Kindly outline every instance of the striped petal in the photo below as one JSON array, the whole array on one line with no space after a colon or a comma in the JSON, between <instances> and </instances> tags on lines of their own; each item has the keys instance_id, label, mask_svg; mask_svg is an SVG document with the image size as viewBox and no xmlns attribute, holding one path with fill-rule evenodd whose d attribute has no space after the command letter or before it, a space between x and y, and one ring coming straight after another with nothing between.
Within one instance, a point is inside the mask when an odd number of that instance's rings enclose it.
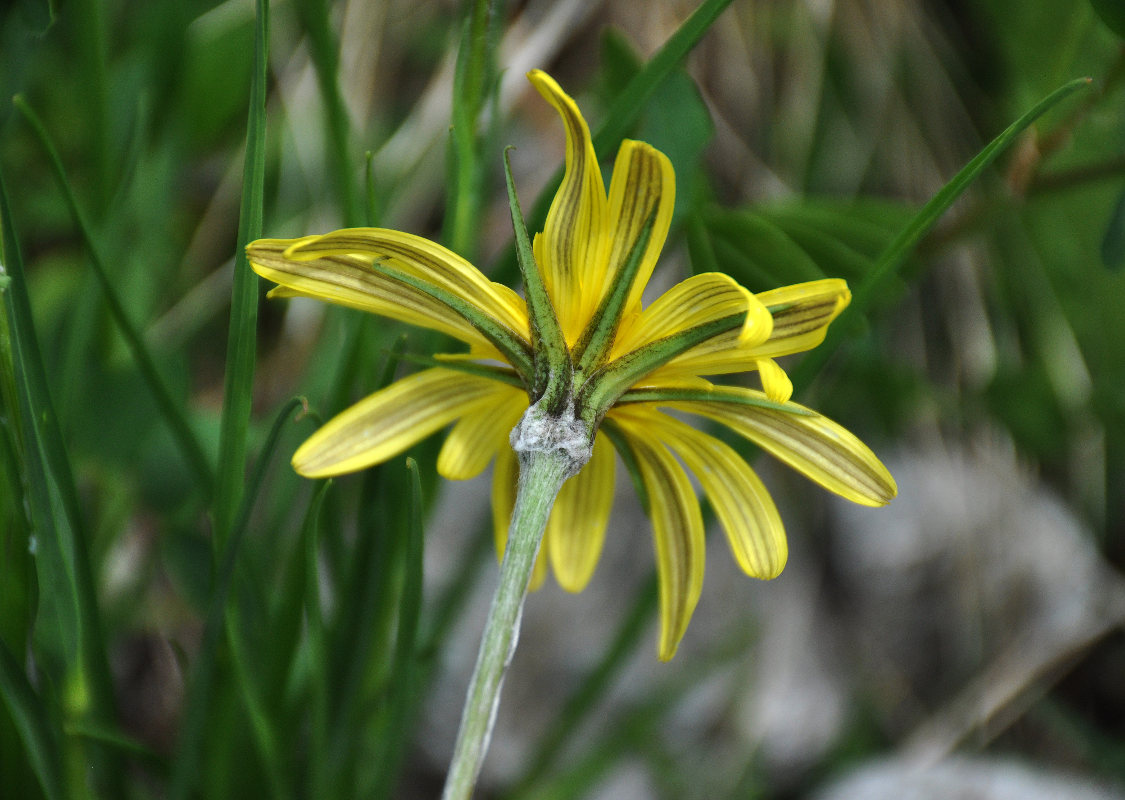
<instances>
[{"instance_id":1,"label":"striped petal","mask_svg":"<svg viewBox=\"0 0 1125 800\"><path fill-rule=\"evenodd\" d=\"M590 267L601 267L601 272L588 274L587 293L596 292L597 297L590 297L592 313L624 263L650 215L655 211L653 227L625 306L625 313L639 309L642 293L650 278L666 240L672 217L675 199L675 177L671 162L663 153L643 142L624 140L620 148L615 163L609 191L608 223L611 239L607 261Z\"/></svg>"},{"instance_id":2,"label":"striped petal","mask_svg":"<svg viewBox=\"0 0 1125 800\"><path fill-rule=\"evenodd\" d=\"M489 399L464 416L451 428L444 441L438 457L437 468L439 474L448 479L465 480L475 477L485 469L501 448L508 449L508 436L528 406L528 396L523 390L500 383L492 383Z\"/></svg>"},{"instance_id":3,"label":"striped petal","mask_svg":"<svg viewBox=\"0 0 1125 800\"><path fill-rule=\"evenodd\" d=\"M703 273L684 280L667 291L642 312L622 325L610 357L615 358L652 342L686 329L731 316L744 315L744 322L734 329L735 337L748 346L759 344L768 338L772 325L772 319L766 307L759 302L755 296L728 276L720 273Z\"/></svg>"},{"instance_id":4,"label":"striped petal","mask_svg":"<svg viewBox=\"0 0 1125 800\"><path fill-rule=\"evenodd\" d=\"M734 557L742 570L752 577L770 579L780 574L787 560L787 543L781 518L765 486L741 456L725 443L655 409L637 408L635 412L647 413L652 421L648 427L652 436L661 440L676 453L696 476L708 498L725 532Z\"/></svg>"},{"instance_id":5,"label":"striped petal","mask_svg":"<svg viewBox=\"0 0 1125 800\"><path fill-rule=\"evenodd\" d=\"M757 299L771 312L772 326L768 339L760 342L740 341L736 331L723 333L689 350L651 375L657 382L692 375L717 375L757 370L761 359L778 357L812 349L824 340L828 326L850 302L850 293L844 280L825 279L786 287L757 294Z\"/></svg>"},{"instance_id":6,"label":"striped petal","mask_svg":"<svg viewBox=\"0 0 1125 800\"><path fill-rule=\"evenodd\" d=\"M851 433L836 423L798 404L788 403L797 414L750 405L717 401L691 401L662 404L682 411L707 417L726 425L817 483L851 501L868 506L885 506L898 492L892 476L870 449ZM751 399L766 398L766 394L754 390L725 387L724 392L734 395L742 394Z\"/></svg>"},{"instance_id":7,"label":"striped petal","mask_svg":"<svg viewBox=\"0 0 1125 800\"><path fill-rule=\"evenodd\" d=\"M442 368L431 368L404 378L358 402L329 421L299 447L292 459L293 467L302 475L315 478L339 475L360 470L391 458L450 422L489 403L494 396L496 383L488 379Z\"/></svg>"},{"instance_id":8,"label":"striped petal","mask_svg":"<svg viewBox=\"0 0 1125 800\"><path fill-rule=\"evenodd\" d=\"M379 228L351 228L297 240L285 251L284 257L296 261L312 261L334 256L348 256L378 263L405 273L451 294L490 317L526 342L529 338L526 308L522 299L506 286L491 281L469 262L441 245L414 234Z\"/></svg>"},{"instance_id":9,"label":"striped petal","mask_svg":"<svg viewBox=\"0 0 1125 800\"><path fill-rule=\"evenodd\" d=\"M537 91L556 109L563 121L566 133L565 174L548 213L543 232L534 238L533 250L568 344L573 344L579 337L594 307L583 295L588 274L604 272L608 245L605 189L587 125L576 104L548 74L538 70L528 73L528 78Z\"/></svg>"},{"instance_id":10,"label":"striped petal","mask_svg":"<svg viewBox=\"0 0 1125 800\"><path fill-rule=\"evenodd\" d=\"M518 482L518 460L511 447L506 446L499 448L493 470L493 477L491 497L494 539L498 560L502 560L506 545L511 516L514 507ZM528 589L534 591L540 588L546 576L548 563L544 548L541 546L533 570Z\"/></svg>"},{"instance_id":11,"label":"striped petal","mask_svg":"<svg viewBox=\"0 0 1125 800\"><path fill-rule=\"evenodd\" d=\"M623 432L634 455L649 501L649 511L654 530L661 616L661 632L658 653L661 660L670 660L674 655L700 596L703 578L705 546L702 518L698 502L691 485L682 467L664 446L654 442L644 414L636 415L626 409L613 409L609 415Z\"/></svg>"},{"instance_id":12,"label":"striped petal","mask_svg":"<svg viewBox=\"0 0 1125 800\"><path fill-rule=\"evenodd\" d=\"M310 260L295 261L283 255L295 240L277 240L263 239L252 242L247 251L251 266L258 275L280 285L269 293L270 297L309 297L365 311L444 333L478 348L494 351L490 343L461 316L444 304L417 290L371 270L363 259L346 256L327 257Z\"/></svg>"},{"instance_id":13,"label":"striped petal","mask_svg":"<svg viewBox=\"0 0 1125 800\"><path fill-rule=\"evenodd\" d=\"M773 326L770 338L756 350L758 356L771 358L809 350L819 345L825 338L828 326L850 303L851 295L845 281L840 279L826 279L792 285L761 293L756 296L770 311L773 318Z\"/></svg>"},{"instance_id":14,"label":"striped petal","mask_svg":"<svg viewBox=\"0 0 1125 800\"><path fill-rule=\"evenodd\" d=\"M571 592L580 592L585 588L593 574L601 553L614 497L615 475L615 461L613 448L604 435L598 434L595 439L592 458L580 472L565 483L558 496L548 522L545 537L552 568L560 587Z\"/></svg>"}]
</instances>

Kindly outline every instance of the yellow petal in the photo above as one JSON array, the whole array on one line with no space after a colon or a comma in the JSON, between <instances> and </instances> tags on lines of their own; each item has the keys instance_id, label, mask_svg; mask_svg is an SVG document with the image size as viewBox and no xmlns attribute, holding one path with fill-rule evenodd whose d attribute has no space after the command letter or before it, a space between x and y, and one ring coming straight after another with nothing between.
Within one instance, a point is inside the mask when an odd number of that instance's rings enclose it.
<instances>
[{"instance_id":1,"label":"yellow petal","mask_svg":"<svg viewBox=\"0 0 1125 800\"><path fill-rule=\"evenodd\" d=\"M757 349L757 356L776 357L809 350L820 344L825 338L828 326L850 303L851 296L845 281L838 279L825 279L780 288L757 294L758 299L771 310L773 318L773 328L769 339Z\"/></svg>"},{"instance_id":2,"label":"yellow petal","mask_svg":"<svg viewBox=\"0 0 1125 800\"><path fill-rule=\"evenodd\" d=\"M476 347L493 349L489 342L461 316L442 303L415 289L372 271L362 259L345 256L326 257L313 260L294 261L283 255L295 240L263 240L252 242L247 251L251 266L257 274L280 285L269 293L270 298L305 296L365 311L444 333Z\"/></svg>"},{"instance_id":3,"label":"yellow petal","mask_svg":"<svg viewBox=\"0 0 1125 800\"><path fill-rule=\"evenodd\" d=\"M431 368L402 379L358 402L329 421L300 446L292 458L293 467L304 476L318 478L358 471L394 456L459 417L490 401L497 385L494 381L460 372L439 368Z\"/></svg>"},{"instance_id":4,"label":"yellow petal","mask_svg":"<svg viewBox=\"0 0 1125 800\"><path fill-rule=\"evenodd\" d=\"M644 409L641 403L635 412L647 413L652 421L648 427L653 438L659 439L672 448L697 477L725 532L734 557L741 568L752 577L770 579L780 574L787 560L787 543L781 518L765 486L741 456L725 443L655 409Z\"/></svg>"},{"instance_id":5,"label":"yellow petal","mask_svg":"<svg viewBox=\"0 0 1125 800\"><path fill-rule=\"evenodd\" d=\"M438 457L437 468L439 474L448 479L465 480L474 477L484 470L500 448L508 448L508 436L528 406L528 395L520 389L500 383L493 383L489 399L464 416L451 428L444 441Z\"/></svg>"},{"instance_id":6,"label":"yellow petal","mask_svg":"<svg viewBox=\"0 0 1125 800\"><path fill-rule=\"evenodd\" d=\"M580 592L585 588L593 574L601 553L613 500L615 460L612 444L601 434L597 434L591 459L579 474L569 479L561 489L551 513L545 535L552 568L560 587L571 592Z\"/></svg>"},{"instance_id":7,"label":"yellow petal","mask_svg":"<svg viewBox=\"0 0 1125 800\"><path fill-rule=\"evenodd\" d=\"M764 390L769 399L778 402L787 402L792 395L793 389L792 383L783 369L772 358L759 358L756 362Z\"/></svg>"},{"instance_id":8,"label":"yellow petal","mask_svg":"<svg viewBox=\"0 0 1125 800\"><path fill-rule=\"evenodd\" d=\"M566 167L562 182L549 210L543 232L535 237L533 245L536 258L568 344L573 344L581 333L589 314L583 311L590 303L583 298L585 274L604 272L607 255L606 215L607 197L588 127L577 106L550 76L538 69L527 74L535 89L560 113L566 132Z\"/></svg>"},{"instance_id":9,"label":"yellow petal","mask_svg":"<svg viewBox=\"0 0 1125 800\"><path fill-rule=\"evenodd\" d=\"M642 295L665 243L672 218L675 198L675 177L671 162L664 154L644 142L624 140L619 149L609 189L608 224L611 242L607 261L590 267L599 267L599 271L589 270L586 284L598 296L590 297L592 314L602 296L607 292L617 273L626 261L650 214L656 209L654 225L625 307L625 313L639 309Z\"/></svg>"},{"instance_id":10,"label":"yellow petal","mask_svg":"<svg viewBox=\"0 0 1125 800\"><path fill-rule=\"evenodd\" d=\"M786 287L757 294L757 299L766 307L772 309L772 328L767 340L759 342L739 341L736 332L724 333L691 349L654 372L648 379L660 381L678 378L688 375L715 375L756 370L761 359L778 357L811 349L823 341L829 325L851 300L845 280L826 279Z\"/></svg>"},{"instance_id":11,"label":"yellow petal","mask_svg":"<svg viewBox=\"0 0 1125 800\"><path fill-rule=\"evenodd\" d=\"M661 383L685 379L691 376L714 375L748 371L756 368L756 346L745 347L740 344L739 331L733 330L718 335L684 352L647 376L645 382Z\"/></svg>"},{"instance_id":12,"label":"yellow petal","mask_svg":"<svg viewBox=\"0 0 1125 800\"><path fill-rule=\"evenodd\" d=\"M647 344L683 330L739 314L746 314L744 324L735 330L736 336L749 346L761 343L769 336L773 320L766 308L748 291L731 278L720 273L703 273L691 277L672 287L642 312L623 324L610 357L616 358ZM677 364L685 357L686 353L668 363Z\"/></svg>"},{"instance_id":13,"label":"yellow petal","mask_svg":"<svg viewBox=\"0 0 1125 800\"><path fill-rule=\"evenodd\" d=\"M884 506L898 493L895 481L886 468L865 444L838 424L795 403L789 405L808 414L798 414L733 403L692 401L660 404L683 411L708 417L724 424L819 484L851 501L868 506ZM765 393L725 386L722 392L747 395L752 398L765 398Z\"/></svg>"},{"instance_id":14,"label":"yellow petal","mask_svg":"<svg viewBox=\"0 0 1125 800\"><path fill-rule=\"evenodd\" d=\"M493 528L496 551L498 560L502 560L506 545L511 516L514 506L518 482L518 463L516 455L509 445L499 448L494 466L491 499L493 515ZM541 546L534 565L528 589L534 591L541 587L547 573L547 560L545 549Z\"/></svg>"},{"instance_id":15,"label":"yellow petal","mask_svg":"<svg viewBox=\"0 0 1125 800\"><path fill-rule=\"evenodd\" d=\"M667 449L659 443L654 443L644 415L634 415L629 408L612 409L610 415L623 431L634 454L649 500L649 513L653 524L657 566L661 617L661 633L658 653L661 660L668 660L673 657L700 596L703 581L705 546L702 519L697 498L683 469Z\"/></svg>"},{"instance_id":16,"label":"yellow petal","mask_svg":"<svg viewBox=\"0 0 1125 800\"><path fill-rule=\"evenodd\" d=\"M284 253L286 258L296 261L309 261L334 256L349 256L371 263L376 262L400 271L445 290L473 306L525 340L529 338L526 308L522 299L507 287L489 280L472 264L446 248L425 238L404 232L378 228L352 228L297 240Z\"/></svg>"}]
</instances>

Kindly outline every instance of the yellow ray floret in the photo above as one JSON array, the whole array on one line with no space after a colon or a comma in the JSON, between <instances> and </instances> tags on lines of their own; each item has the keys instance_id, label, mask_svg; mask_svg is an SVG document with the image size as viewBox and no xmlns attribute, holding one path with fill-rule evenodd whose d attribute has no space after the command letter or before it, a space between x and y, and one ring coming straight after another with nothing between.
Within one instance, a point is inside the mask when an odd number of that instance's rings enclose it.
<instances>
[{"instance_id":1,"label":"yellow ray floret","mask_svg":"<svg viewBox=\"0 0 1125 800\"><path fill-rule=\"evenodd\" d=\"M663 660L675 654L700 596L704 570L703 518L689 472L707 497L739 568L752 577L769 579L782 572L789 552L779 511L759 477L732 446L668 413L689 414L720 423L832 492L862 505L883 506L898 492L893 477L867 446L838 424L790 400L794 387L777 359L816 347L852 298L844 280L825 279L753 294L725 274L704 272L675 285L644 309L641 299L671 227L676 181L669 158L648 144L625 140L617 154L607 194L587 124L575 103L548 74L533 70L529 81L559 114L565 134L565 173L541 232L519 250L534 320L524 299L448 249L419 236L380 228L356 228L290 240L260 240L247 247L252 268L277 285L270 297L312 297L442 332L468 345L468 352L434 357L442 364L405 377L360 401L329 421L297 450L292 462L300 474L321 478L351 472L388 460L434 432L449 427L436 467L448 479L469 479L493 467L491 500L497 553L504 554L520 471L508 435L532 404L583 425L593 456L562 488L550 514L529 584L537 588L551 570L562 589L579 592L592 580L603 548L614 497L616 447L636 481L652 523L661 619L658 653ZM758 371L763 391L715 384L708 377Z\"/></svg>"}]
</instances>

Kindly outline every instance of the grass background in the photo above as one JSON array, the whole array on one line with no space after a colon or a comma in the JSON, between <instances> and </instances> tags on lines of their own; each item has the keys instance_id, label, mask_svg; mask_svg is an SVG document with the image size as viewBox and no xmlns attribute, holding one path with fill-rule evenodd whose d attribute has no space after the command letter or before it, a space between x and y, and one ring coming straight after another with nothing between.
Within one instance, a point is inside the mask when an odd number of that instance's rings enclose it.
<instances>
[{"instance_id":1,"label":"grass background","mask_svg":"<svg viewBox=\"0 0 1125 800\"><path fill-rule=\"evenodd\" d=\"M419 797L435 795L444 768L439 701L481 624L470 598L491 586L493 562L484 518L451 529L429 517L448 489L434 479L435 440L366 474L316 486L288 470L288 454L322 420L385 382L439 344L435 337L315 303L259 303L263 289L237 256L245 240L376 223L435 237L505 281L515 276L499 153L509 143L523 203L542 218L563 153L557 118L530 92L522 73L542 66L579 99L607 164L623 135L647 140L671 156L679 193L665 280L717 266L756 291L828 275L868 288L845 336L798 370L805 401L844 423L913 476L935 450L955 454L952 472L1024 508L1049 496L1076 532L1057 557L1003 517L959 515L955 499L931 508L902 493L888 544L939 523L956 532L951 559L905 559L923 577L896 623L854 577L844 518L808 485L769 473L794 541L793 577L754 589L753 603L721 602L722 552L709 561L708 590L684 650L663 673L635 678L637 660L652 660L652 591L644 523L618 516L636 578L618 585L609 555L590 594L606 601L598 614L551 586L531 600L549 629L572 608L593 616L573 660L530 691L544 722L485 776L489 797L622 797L623 775L639 775L642 797L799 797L823 791L848 769L927 743L990 760L1005 757L1120 784L1125 778L1121 567L1125 562L1125 55L1120 38L1086 2L720 2L694 3L554 2L123 2L16 0L0 13L0 166L4 184L0 335L0 773L4 797ZM784 696L767 679L773 590L831 628L842 713L821 744L781 758L776 729L734 720L748 696ZM1085 75L1094 79L1022 132L917 246L896 239L923 205L1006 126L1060 86ZM1016 581L1006 603L965 590L995 577L980 564L1014 565L1024 553L1046 577ZM1036 625L1083 591L1091 596L1055 637ZM697 714L692 699L701 685L719 694ZM942 483L931 476L911 496L941 495Z\"/></svg>"}]
</instances>

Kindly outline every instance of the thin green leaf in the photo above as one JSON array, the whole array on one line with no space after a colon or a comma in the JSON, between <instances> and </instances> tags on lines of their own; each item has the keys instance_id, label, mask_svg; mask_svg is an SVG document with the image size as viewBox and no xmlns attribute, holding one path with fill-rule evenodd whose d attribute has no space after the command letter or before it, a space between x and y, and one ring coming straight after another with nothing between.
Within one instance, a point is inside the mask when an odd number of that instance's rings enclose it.
<instances>
[{"instance_id":1,"label":"thin green leaf","mask_svg":"<svg viewBox=\"0 0 1125 800\"><path fill-rule=\"evenodd\" d=\"M358 528L361 534L337 567L344 577L339 583L335 613L325 646L324 672L329 691L325 694L325 717L328 727L325 740L325 758L318 770L330 785L358 785L360 774L374 774L372 755L357 743L356 730L379 729L385 719L382 701L391 661L391 638L395 623L395 575L405 550L404 508L398 500L410 491L404 484L405 475L381 465L364 473L359 493ZM373 381L376 391L391 384L406 342L405 337L400 337Z\"/></svg>"},{"instance_id":2,"label":"thin green leaf","mask_svg":"<svg viewBox=\"0 0 1125 800\"><path fill-rule=\"evenodd\" d=\"M183 456L205 495L209 495L215 486L212 468L197 438L189 426L182 409L165 383L141 334L130 319L106 268L85 216L76 199L56 148L40 118L20 95L12 101L32 128L47 156L74 222L83 238L97 279L105 297L107 307L124 338L141 375Z\"/></svg>"},{"instance_id":3,"label":"thin green leaf","mask_svg":"<svg viewBox=\"0 0 1125 800\"><path fill-rule=\"evenodd\" d=\"M471 260L475 258L479 236L483 180L482 149L477 127L489 86L495 79L496 70L495 57L505 5L501 0L467 0L468 11L463 26L454 75L452 99L451 164L449 188L449 205L451 212L447 218L447 240L452 250Z\"/></svg>"},{"instance_id":4,"label":"thin green leaf","mask_svg":"<svg viewBox=\"0 0 1125 800\"><path fill-rule=\"evenodd\" d=\"M693 274L699 274L707 272L722 272L711 238L699 213L691 213L686 222L685 229L691 267Z\"/></svg>"},{"instance_id":5,"label":"thin green leaf","mask_svg":"<svg viewBox=\"0 0 1125 800\"><path fill-rule=\"evenodd\" d=\"M529 384L532 378L533 370L531 356L524 341L507 328L479 310L474 306L451 293L429 282L418 279L402 271L375 262L370 269L414 288L445 304L462 317L495 346Z\"/></svg>"},{"instance_id":6,"label":"thin green leaf","mask_svg":"<svg viewBox=\"0 0 1125 800\"><path fill-rule=\"evenodd\" d=\"M1125 191L1122 191L1116 201L1100 246L1100 251L1102 262L1108 269L1119 272L1125 268Z\"/></svg>"},{"instance_id":7,"label":"thin green leaf","mask_svg":"<svg viewBox=\"0 0 1125 800\"><path fill-rule=\"evenodd\" d=\"M728 245L742 252L748 260L769 277L769 284L756 286L746 281L748 288L757 292L777 286L816 280L826 276L821 267L784 231L771 221L749 209L715 211L707 217L707 226L713 236L727 240ZM743 275L735 274L736 279L745 282Z\"/></svg>"},{"instance_id":8,"label":"thin green leaf","mask_svg":"<svg viewBox=\"0 0 1125 800\"><path fill-rule=\"evenodd\" d=\"M19 423L24 444L29 494L27 501L40 548L36 562L42 594L40 602L56 615L55 625L41 625L41 635L51 637L59 652L51 654L71 673L66 677L85 689L89 703L78 711L103 722L116 718L114 695L106 654L102 625L86 543L87 539L69 458L53 406L32 315L22 258L11 215L5 184L0 174L0 251L4 270L12 282L2 294L11 337L13 363L19 395ZM120 786L118 767L112 763L106 765L108 780Z\"/></svg>"},{"instance_id":9,"label":"thin green leaf","mask_svg":"<svg viewBox=\"0 0 1125 800\"><path fill-rule=\"evenodd\" d=\"M523 217L511 172L508 148L504 152L506 184L515 238L517 255L527 299L535 373L532 391L535 400L543 399L545 411L554 412L569 393L572 368L567 344L541 273L534 256L531 242Z\"/></svg>"},{"instance_id":10,"label":"thin green leaf","mask_svg":"<svg viewBox=\"0 0 1125 800\"><path fill-rule=\"evenodd\" d=\"M155 766L163 771L167 769L167 762L165 758L149 746L135 738L127 735L116 729L83 722L78 722L66 724L66 733L102 743L110 746L121 751L125 754L143 759L151 766Z\"/></svg>"},{"instance_id":11,"label":"thin green leaf","mask_svg":"<svg viewBox=\"0 0 1125 800\"><path fill-rule=\"evenodd\" d=\"M32 767L48 800L63 800L67 797L61 779L63 774L62 757L56 732L52 727L44 712L44 707L20 666L20 662L11 652L4 642L0 639L0 696L9 712L22 740Z\"/></svg>"},{"instance_id":12,"label":"thin green leaf","mask_svg":"<svg viewBox=\"0 0 1125 800\"><path fill-rule=\"evenodd\" d=\"M851 304L829 330L825 341L805 357L793 372L792 379L796 391L806 387L845 337L853 333L855 325L893 278L910 253L964 191L1026 129L1043 114L1076 92L1091 85L1091 79L1081 78L1068 83L1053 92L1014 122L962 168L911 220L885 249L867 276L854 290Z\"/></svg>"},{"instance_id":13,"label":"thin green leaf","mask_svg":"<svg viewBox=\"0 0 1125 800\"><path fill-rule=\"evenodd\" d=\"M209 715L214 684L218 670L219 643L225 635L231 642L239 632L227 627L228 600L240 546L248 527L249 518L266 470L273 458L282 428L294 412L305 405L304 398L294 398L284 406L272 425L247 486L237 515L223 549L204 625L203 635L196 661L191 670L185 717L178 742L169 795L174 800L186 799L191 796L198 778L203 746L208 735L210 720ZM261 715L251 721L256 743L264 754L276 752L276 734L271 727L270 713L263 708L263 701L255 692L257 687L249 682L249 675L236 666L236 676L243 699L252 715ZM267 761L267 768L276 767L280 761Z\"/></svg>"},{"instance_id":14,"label":"thin green leaf","mask_svg":"<svg viewBox=\"0 0 1125 800\"><path fill-rule=\"evenodd\" d=\"M611 106L602 124L593 135L594 148L601 158L626 137L653 93L661 83L682 61L694 47L732 0L705 0L680 26L617 97Z\"/></svg>"},{"instance_id":15,"label":"thin green leaf","mask_svg":"<svg viewBox=\"0 0 1125 800\"><path fill-rule=\"evenodd\" d=\"M324 499L333 481L322 481L313 496L303 520L301 536L304 572L303 600L307 629L307 644L311 669L308 679L308 688L310 695L310 731L308 797L317 798L329 796L325 767L328 761L328 703L329 661L323 612L320 601L319 554L319 521Z\"/></svg>"},{"instance_id":16,"label":"thin green leaf","mask_svg":"<svg viewBox=\"0 0 1125 800\"><path fill-rule=\"evenodd\" d=\"M422 520L422 499L418 464L411 458L406 458L406 467L410 474L409 522L404 563L405 575L399 600L397 631L392 669L387 686L389 707L376 776L375 785L376 797L390 797L393 789L407 740L406 732L409 726L409 716L418 682L416 644L422 598L424 530Z\"/></svg>"},{"instance_id":17,"label":"thin green leaf","mask_svg":"<svg viewBox=\"0 0 1125 800\"><path fill-rule=\"evenodd\" d=\"M365 153L365 194L366 202L364 224L368 227L378 227L379 210L374 173L374 152L368 149Z\"/></svg>"},{"instance_id":18,"label":"thin green leaf","mask_svg":"<svg viewBox=\"0 0 1125 800\"><path fill-rule=\"evenodd\" d=\"M716 386L711 389L640 389L628 391L619 398L616 404L643 402L653 403L688 402L721 402L779 411L800 416L815 416L815 412L792 403L772 401L765 397L751 396L742 391L730 387Z\"/></svg>"},{"instance_id":19,"label":"thin green leaf","mask_svg":"<svg viewBox=\"0 0 1125 800\"><path fill-rule=\"evenodd\" d=\"M580 391L580 404L588 421L593 421L600 417L636 382L670 360L699 344L742 325L745 320L745 314L733 314L659 339L610 362L589 378Z\"/></svg>"},{"instance_id":20,"label":"thin green leaf","mask_svg":"<svg viewBox=\"0 0 1125 800\"><path fill-rule=\"evenodd\" d=\"M94 189L98 203L108 204L113 192L112 179L112 156L111 139L113 128L109 101L107 15L105 4L96 0L77 0L70 7L74 29L77 33L73 40L80 70L83 75L83 102L76 110L88 117L86 132L90 139L93 172L96 177Z\"/></svg>"},{"instance_id":21,"label":"thin green leaf","mask_svg":"<svg viewBox=\"0 0 1125 800\"><path fill-rule=\"evenodd\" d=\"M237 238L220 437L217 481L214 505L214 553L221 552L232 525L243 486L255 359L258 294L258 278L249 267L244 246L261 236L264 192L267 67L269 16L269 0L256 0L255 41L239 225Z\"/></svg>"},{"instance_id":22,"label":"thin green leaf","mask_svg":"<svg viewBox=\"0 0 1125 800\"><path fill-rule=\"evenodd\" d=\"M339 44L329 24L330 14L326 0L299 0L294 5L299 20L308 38L309 51L314 65L325 116L325 155L336 191L344 227L353 227L360 224L360 206L350 160L350 126L339 85Z\"/></svg>"},{"instance_id":23,"label":"thin green leaf","mask_svg":"<svg viewBox=\"0 0 1125 800\"><path fill-rule=\"evenodd\" d=\"M466 359L435 356L430 356L423 354L404 353L399 356L403 361L422 366L431 367L440 367L482 377L522 389L524 385L518 374L513 369L493 364L485 364Z\"/></svg>"}]
</instances>

